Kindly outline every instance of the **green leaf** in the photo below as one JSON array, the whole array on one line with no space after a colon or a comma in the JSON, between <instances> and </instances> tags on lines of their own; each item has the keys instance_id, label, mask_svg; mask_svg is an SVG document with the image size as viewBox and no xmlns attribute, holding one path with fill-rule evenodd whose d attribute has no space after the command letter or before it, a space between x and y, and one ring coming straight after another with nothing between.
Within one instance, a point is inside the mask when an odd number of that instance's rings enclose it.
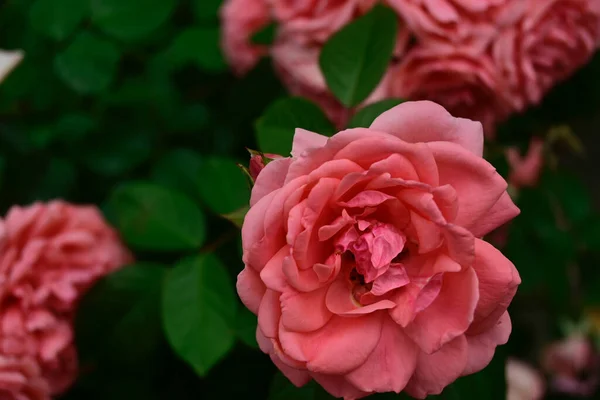
<instances>
[{"instance_id":1,"label":"green leaf","mask_svg":"<svg viewBox=\"0 0 600 400\"><path fill-rule=\"evenodd\" d=\"M38 32L56 40L61 41L67 38L78 26L89 11L88 4L86 1L78 0L36 0L31 6L29 15L31 27Z\"/></svg>"},{"instance_id":2,"label":"green leaf","mask_svg":"<svg viewBox=\"0 0 600 400\"><path fill-rule=\"evenodd\" d=\"M92 21L105 32L121 40L137 40L143 38L161 26L164 22L168 20L177 3L176 0L91 0Z\"/></svg>"},{"instance_id":3,"label":"green leaf","mask_svg":"<svg viewBox=\"0 0 600 400\"><path fill-rule=\"evenodd\" d=\"M202 156L198 153L192 150L186 149L173 149L162 157L154 166L152 170L152 179L156 182L166 187L169 187L182 192L196 200L200 200L199 187L202 183L200 179L202 172L203 163Z\"/></svg>"},{"instance_id":4,"label":"green leaf","mask_svg":"<svg viewBox=\"0 0 600 400\"><path fill-rule=\"evenodd\" d=\"M353 107L364 101L376 87L380 81L388 67L395 44L398 28L397 16L391 9L378 5L369 12L346 26L332 36L323 47L319 60L320 66L328 86L337 98L348 107Z\"/></svg>"},{"instance_id":5,"label":"green leaf","mask_svg":"<svg viewBox=\"0 0 600 400\"><path fill-rule=\"evenodd\" d=\"M251 39L251 42L256 44L263 45L270 45L274 42L276 35L277 30L277 26L274 22L265 27L254 34Z\"/></svg>"},{"instance_id":6,"label":"green leaf","mask_svg":"<svg viewBox=\"0 0 600 400\"><path fill-rule=\"evenodd\" d=\"M177 264L170 272L164 286L162 307L163 323L168 340L172 347L182 359L189 363L199 375L203 376L230 351L235 342L234 329L236 310L236 299L231 281L225 268L214 255L209 254L186 259Z\"/></svg>"},{"instance_id":7,"label":"green leaf","mask_svg":"<svg viewBox=\"0 0 600 400\"><path fill-rule=\"evenodd\" d=\"M245 216L249 210L249 206L245 206L231 213L222 215L222 217L230 221L231 222L239 228L241 228L243 224Z\"/></svg>"},{"instance_id":8,"label":"green leaf","mask_svg":"<svg viewBox=\"0 0 600 400\"><path fill-rule=\"evenodd\" d=\"M218 18L218 11L222 3L222 0L193 0L193 7L195 15L198 20L203 22L207 21L209 22Z\"/></svg>"},{"instance_id":9,"label":"green leaf","mask_svg":"<svg viewBox=\"0 0 600 400\"><path fill-rule=\"evenodd\" d=\"M201 210L186 196L181 193L151 183L141 182L131 182L119 185L111 195L107 204L108 211L125 240L132 246L141 250L170 251L198 249L205 240L205 221Z\"/></svg>"},{"instance_id":10,"label":"green leaf","mask_svg":"<svg viewBox=\"0 0 600 400\"><path fill-rule=\"evenodd\" d=\"M54 157L49 162L43 172L40 180L34 187L29 197L31 201L48 201L57 198L68 198L74 187L77 181L78 171L73 163L66 159Z\"/></svg>"},{"instance_id":11,"label":"green leaf","mask_svg":"<svg viewBox=\"0 0 600 400\"><path fill-rule=\"evenodd\" d=\"M198 189L202 199L210 209L219 214L224 214L233 212L248 204L250 193L246 177L233 160L219 157L207 157L203 162L198 183Z\"/></svg>"},{"instance_id":12,"label":"green leaf","mask_svg":"<svg viewBox=\"0 0 600 400\"><path fill-rule=\"evenodd\" d=\"M141 263L125 267L107 276L98 282L84 297L78 309L75 327L79 355L83 363L102 364L112 368L117 365L125 367L135 365L139 366L153 361L157 354L162 338L160 311L160 299L162 283L166 269L160 265Z\"/></svg>"},{"instance_id":13,"label":"green leaf","mask_svg":"<svg viewBox=\"0 0 600 400\"><path fill-rule=\"evenodd\" d=\"M570 173L564 171L560 171L554 174L544 176L544 183L546 183L553 199L559 202L558 206L562 209L564 214L563 218L566 218L566 222L571 224L586 223L592 212L592 207L591 196L581 179Z\"/></svg>"},{"instance_id":14,"label":"green leaf","mask_svg":"<svg viewBox=\"0 0 600 400\"><path fill-rule=\"evenodd\" d=\"M77 36L71 44L62 52L57 55L54 61L54 68L59 77L70 87L77 92L84 94L95 93L105 90L111 83L117 70L117 66L120 56L118 49L110 42L87 32L83 32Z\"/></svg>"},{"instance_id":15,"label":"green leaf","mask_svg":"<svg viewBox=\"0 0 600 400\"><path fill-rule=\"evenodd\" d=\"M328 136L330 136L334 133L335 129L320 108L313 103L305 99L296 97L287 98L281 99L271 104L262 117L256 123L257 138L260 150L266 153L272 153L286 156L290 154L294 133L296 128L301 128Z\"/></svg>"},{"instance_id":16,"label":"green leaf","mask_svg":"<svg viewBox=\"0 0 600 400\"><path fill-rule=\"evenodd\" d=\"M222 55L220 45L220 35L217 27L194 27L182 31L174 40L171 46L167 51L167 57L174 65L179 66L189 62L193 62L199 67L210 72L219 72L225 70L227 66Z\"/></svg>"},{"instance_id":17,"label":"green leaf","mask_svg":"<svg viewBox=\"0 0 600 400\"><path fill-rule=\"evenodd\" d=\"M348 125L348 128L357 128L359 127L368 128L376 118L384 112L389 110L394 107L404 102L404 100L396 99L387 99L368 105L360 110L353 116Z\"/></svg>"},{"instance_id":18,"label":"green leaf","mask_svg":"<svg viewBox=\"0 0 600 400\"><path fill-rule=\"evenodd\" d=\"M243 306L238 313L235 320L235 327L236 333L239 339L245 344L250 347L255 348L259 348L256 339L257 316L252 313Z\"/></svg>"}]
</instances>

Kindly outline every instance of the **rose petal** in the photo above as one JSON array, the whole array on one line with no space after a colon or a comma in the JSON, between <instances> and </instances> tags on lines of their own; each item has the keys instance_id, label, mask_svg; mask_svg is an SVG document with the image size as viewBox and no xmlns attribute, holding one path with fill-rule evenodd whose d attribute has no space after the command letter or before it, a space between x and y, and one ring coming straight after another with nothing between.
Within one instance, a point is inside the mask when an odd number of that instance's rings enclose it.
<instances>
[{"instance_id":1,"label":"rose petal","mask_svg":"<svg viewBox=\"0 0 600 400\"><path fill-rule=\"evenodd\" d=\"M296 128L293 140L292 150L291 153L293 157L299 157L305 150L314 148L318 148L322 147L327 143L328 137L300 128Z\"/></svg>"},{"instance_id":2,"label":"rose petal","mask_svg":"<svg viewBox=\"0 0 600 400\"><path fill-rule=\"evenodd\" d=\"M280 299L280 293L267 289L264 296L261 301L258 313L258 325L263 334L268 338L276 338L279 323L281 315Z\"/></svg>"},{"instance_id":3,"label":"rose petal","mask_svg":"<svg viewBox=\"0 0 600 400\"><path fill-rule=\"evenodd\" d=\"M238 294L243 303L249 310L255 314L258 314L259 307L266 290L266 288L258 273L252 269L246 266L238 275L236 287Z\"/></svg>"},{"instance_id":4,"label":"rose petal","mask_svg":"<svg viewBox=\"0 0 600 400\"><path fill-rule=\"evenodd\" d=\"M268 163L258 176L253 187L250 202L250 206L253 207L263 198L274 191L282 187L286 178L287 173L292 162L292 158L280 158L272 161Z\"/></svg>"},{"instance_id":5,"label":"rose petal","mask_svg":"<svg viewBox=\"0 0 600 400\"><path fill-rule=\"evenodd\" d=\"M374 130L390 133L409 143L430 142L442 141L455 143L479 157L483 155L483 129L481 123L461 118L455 118L441 106L429 101L404 102L403 103L385 112L375 119L370 128Z\"/></svg>"},{"instance_id":6,"label":"rose petal","mask_svg":"<svg viewBox=\"0 0 600 400\"><path fill-rule=\"evenodd\" d=\"M466 335L468 346L468 361L462 375L469 375L478 372L487 366L491 361L495 352L496 346L505 344L508 340L512 329L511 320L506 311L497 321L495 326L487 331L475 336Z\"/></svg>"},{"instance_id":7,"label":"rose petal","mask_svg":"<svg viewBox=\"0 0 600 400\"><path fill-rule=\"evenodd\" d=\"M344 376L332 375L316 373L309 374L329 393L336 398L353 399L358 399L367 395L368 393L363 392L358 389L347 381Z\"/></svg>"},{"instance_id":8,"label":"rose petal","mask_svg":"<svg viewBox=\"0 0 600 400\"><path fill-rule=\"evenodd\" d=\"M403 332L402 328L395 324L391 318L386 317L383 323L382 332L379 342L365 363L347 375L348 381L359 389L366 392L382 392L393 391L397 393L403 390L415 371L419 349Z\"/></svg>"},{"instance_id":9,"label":"rose petal","mask_svg":"<svg viewBox=\"0 0 600 400\"><path fill-rule=\"evenodd\" d=\"M314 331L321 328L329 321L333 314L327 309L325 299L328 287L324 287L311 292L299 292L290 288L283 292L280 299L281 303L281 311L282 315L281 320L286 329L298 332L307 332Z\"/></svg>"}]
</instances>

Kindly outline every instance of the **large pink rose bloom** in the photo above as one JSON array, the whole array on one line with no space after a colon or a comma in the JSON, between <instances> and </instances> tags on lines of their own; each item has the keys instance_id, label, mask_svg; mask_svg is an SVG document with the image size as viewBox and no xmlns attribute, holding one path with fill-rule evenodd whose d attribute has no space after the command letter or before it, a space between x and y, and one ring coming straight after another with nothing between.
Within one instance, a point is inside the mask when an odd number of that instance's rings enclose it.
<instances>
[{"instance_id":1,"label":"large pink rose bloom","mask_svg":"<svg viewBox=\"0 0 600 400\"><path fill-rule=\"evenodd\" d=\"M4 400L47 399L66 390L76 377L77 369L77 359L73 341L72 320L77 302L82 294L95 280L130 261L131 256L120 242L116 234L106 223L96 208L74 206L58 200L45 204L37 203L28 207L13 207L0 225L0 398Z\"/></svg>"},{"instance_id":2,"label":"large pink rose bloom","mask_svg":"<svg viewBox=\"0 0 600 400\"><path fill-rule=\"evenodd\" d=\"M252 192L250 208L242 229L245 268L238 277L237 290L244 304L258 316L257 339L261 347L288 378L299 387L313 378L334 396L355 400L374 392L405 391L418 398L438 393L460 376L478 372L490 362L497 345L506 343L512 327L506 310L521 280L512 263L481 237L516 216L519 212L506 192L507 184L482 157L483 133L480 123L453 117L440 106L430 102L407 102L379 116L369 129L349 129L329 138L300 129L296 132L291 157L272 161L260 172Z\"/></svg>"},{"instance_id":3,"label":"large pink rose bloom","mask_svg":"<svg viewBox=\"0 0 600 400\"><path fill-rule=\"evenodd\" d=\"M520 110L531 104L537 104L551 87L558 82L568 77L578 68L585 64L596 50L600 36L600 3L596 0L529 0L521 2L527 5L526 13L520 22L503 31L493 45L494 58L501 71L504 80L503 84L510 93L514 107Z\"/></svg>"},{"instance_id":4,"label":"large pink rose bloom","mask_svg":"<svg viewBox=\"0 0 600 400\"><path fill-rule=\"evenodd\" d=\"M456 115L478 121L483 124L486 136L493 137L496 124L507 117L511 113L510 103L503 93L497 68L487 53L470 46L455 46L451 44L436 41L432 41L424 45L418 45L410 51L398 66L391 68L389 96L418 100L427 99L439 103Z\"/></svg>"},{"instance_id":5,"label":"large pink rose bloom","mask_svg":"<svg viewBox=\"0 0 600 400\"><path fill-rule=\"evenodd\" d=\"M271 20L269 7L266 0L226 0L221 10L222 32L221 44L225 56L235 73L239 75L243 75L253 68L258 62L260 58L268 53L268 47L263 45L252 43L252 37L258 32L269 24Z\"/></svg>"}]
</instances>

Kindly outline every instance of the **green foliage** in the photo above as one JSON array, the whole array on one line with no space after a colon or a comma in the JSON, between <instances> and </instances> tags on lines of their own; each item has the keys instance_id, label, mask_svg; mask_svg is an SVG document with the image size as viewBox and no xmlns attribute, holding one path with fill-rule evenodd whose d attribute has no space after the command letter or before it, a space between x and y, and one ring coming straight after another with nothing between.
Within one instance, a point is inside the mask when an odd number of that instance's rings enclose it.
<instances>
[{"instance_id":1,"label":"green foliage","mask_svg":"<svg viewBox=\"0 0 600 400\"><path fill-rule=\"evenodd\" d=\"M296 128L301 128L331 137L334 132L334 128L320 109L314 103L302 98L293 97L281 99L273 103L256 123L257 138L260 150L266 153L272 153L287 156L291 152L293 136Z\"/></svg>"},{"instance_id":2,"label":"green foliage","mask_svg":"<svg viewBox=\"0 0 600 400\"><path fill-rule=\"evenodd\" d=\"M235 326L236 303L234 292L226 271L217 258L211 255L203 255L181 261L169 274L164 286L162 308L163 321L166 334L170 344L180 357L189 363L200 376L205 375L213 365L223 358L232 347L235 339Z\"/></svg>"},{"instance_id":3,"label":"green foliage","mask_svg":"<svg viewBox=\"0 0 600 400\"><path fill-rule=\"evenodd\" d=\"M352 107L359 105L377 86L384 74L390 62L396 39L398 28L397 16L393 11L379 4L366 14L345 26L331 37L322 49L319 62L328 87L345 106Z\"/></svg>"},{"instance_id":4,"label":"green foliage","mask_svg":"<svg viewBox=\"0 0 600 400\"><path fill-rule=\"evenodd\" d=\"M31 27L37 31L55 40L60 41L65 39L72 34L85 17L89 10L88 2L79 0L36 0L31 7L29 16Z\"/></svg>"},{"instance_id":5,"label":"green foliage","mask_svg":"<svg viewBox=\"0 0 600 400\"><path fill-rule=\"evenodd\" d=\"M107 206L108 211L125 240L134 248L159 251L190 250L197 249L205 240L205 226L204 217L201 211L188 197L176 191L172 191L154 184L142 182L133 182L119 185L110 196Z\"/></svg>"}]
</instances>

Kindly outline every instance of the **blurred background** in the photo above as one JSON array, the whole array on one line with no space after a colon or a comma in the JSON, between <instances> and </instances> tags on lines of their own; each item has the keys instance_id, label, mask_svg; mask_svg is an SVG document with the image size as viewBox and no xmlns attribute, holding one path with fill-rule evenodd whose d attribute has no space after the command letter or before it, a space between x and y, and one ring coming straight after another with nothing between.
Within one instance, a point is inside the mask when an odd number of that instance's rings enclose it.
<instances>
[{"instance_id":1,"label":"blurred background","mask_svg":"<svg viewBox=\"0 0 600 400\"><path fill-rule=\"evenodd\" d=\"M277 373L268 356L259 351L253 335L257 319L243 308L234 293L235 276L242 270L240 238L234 213L249 202L249 182L236 164L248 165L248 148L256 149L255 123L274 101L287 95L267 58L248 74L240 79L231 74L220 50L219 0L5 0L0 2L0 49L24 51L25 58L0 86L0 204L3 215L10 206L58 198L99 205L131 245L127 219L132 207L145 214L139 218L154 218L158 209L167 214L189 206L202 229L201 238L180 251L156 251L146 243L132 243L138 260L168 267L189 255L210 253L226 270L231 307L236 311L222 355L204 369L193 368L179 358L169 346L161 328L160 284L151 283L136 290L120 290L117 281L97 285L83 302L76 323L76 338L80 355L81 376L77 384L62 399L230 399L241 397L260 399L315 399L327 396L314 386L296 391ZM569 80L555 87L541 104L499 125L496 139L486 147L486 156L507 180L511 172L507 149L525 156L535 136L543 143L543 162L535 185L513 185L511 193L521 209L521 217L489 238L516 264L523 281L511 309L514 329L510 342L499 350L489 374L503 376L507 359L513 360L512 384L523 388L519 399L534 399L526 387L542 382L548 399L599 398L600 368L600 186L598 182L600 151L600 58L598 54ZM453 398L505 398L506 385L485 382L485 372ZM141 180L185 196L187 203L161 203L156 192L133 197L122 184ZM211 347L210 334L198 346Z\"/></svg>"}]
</instances>

